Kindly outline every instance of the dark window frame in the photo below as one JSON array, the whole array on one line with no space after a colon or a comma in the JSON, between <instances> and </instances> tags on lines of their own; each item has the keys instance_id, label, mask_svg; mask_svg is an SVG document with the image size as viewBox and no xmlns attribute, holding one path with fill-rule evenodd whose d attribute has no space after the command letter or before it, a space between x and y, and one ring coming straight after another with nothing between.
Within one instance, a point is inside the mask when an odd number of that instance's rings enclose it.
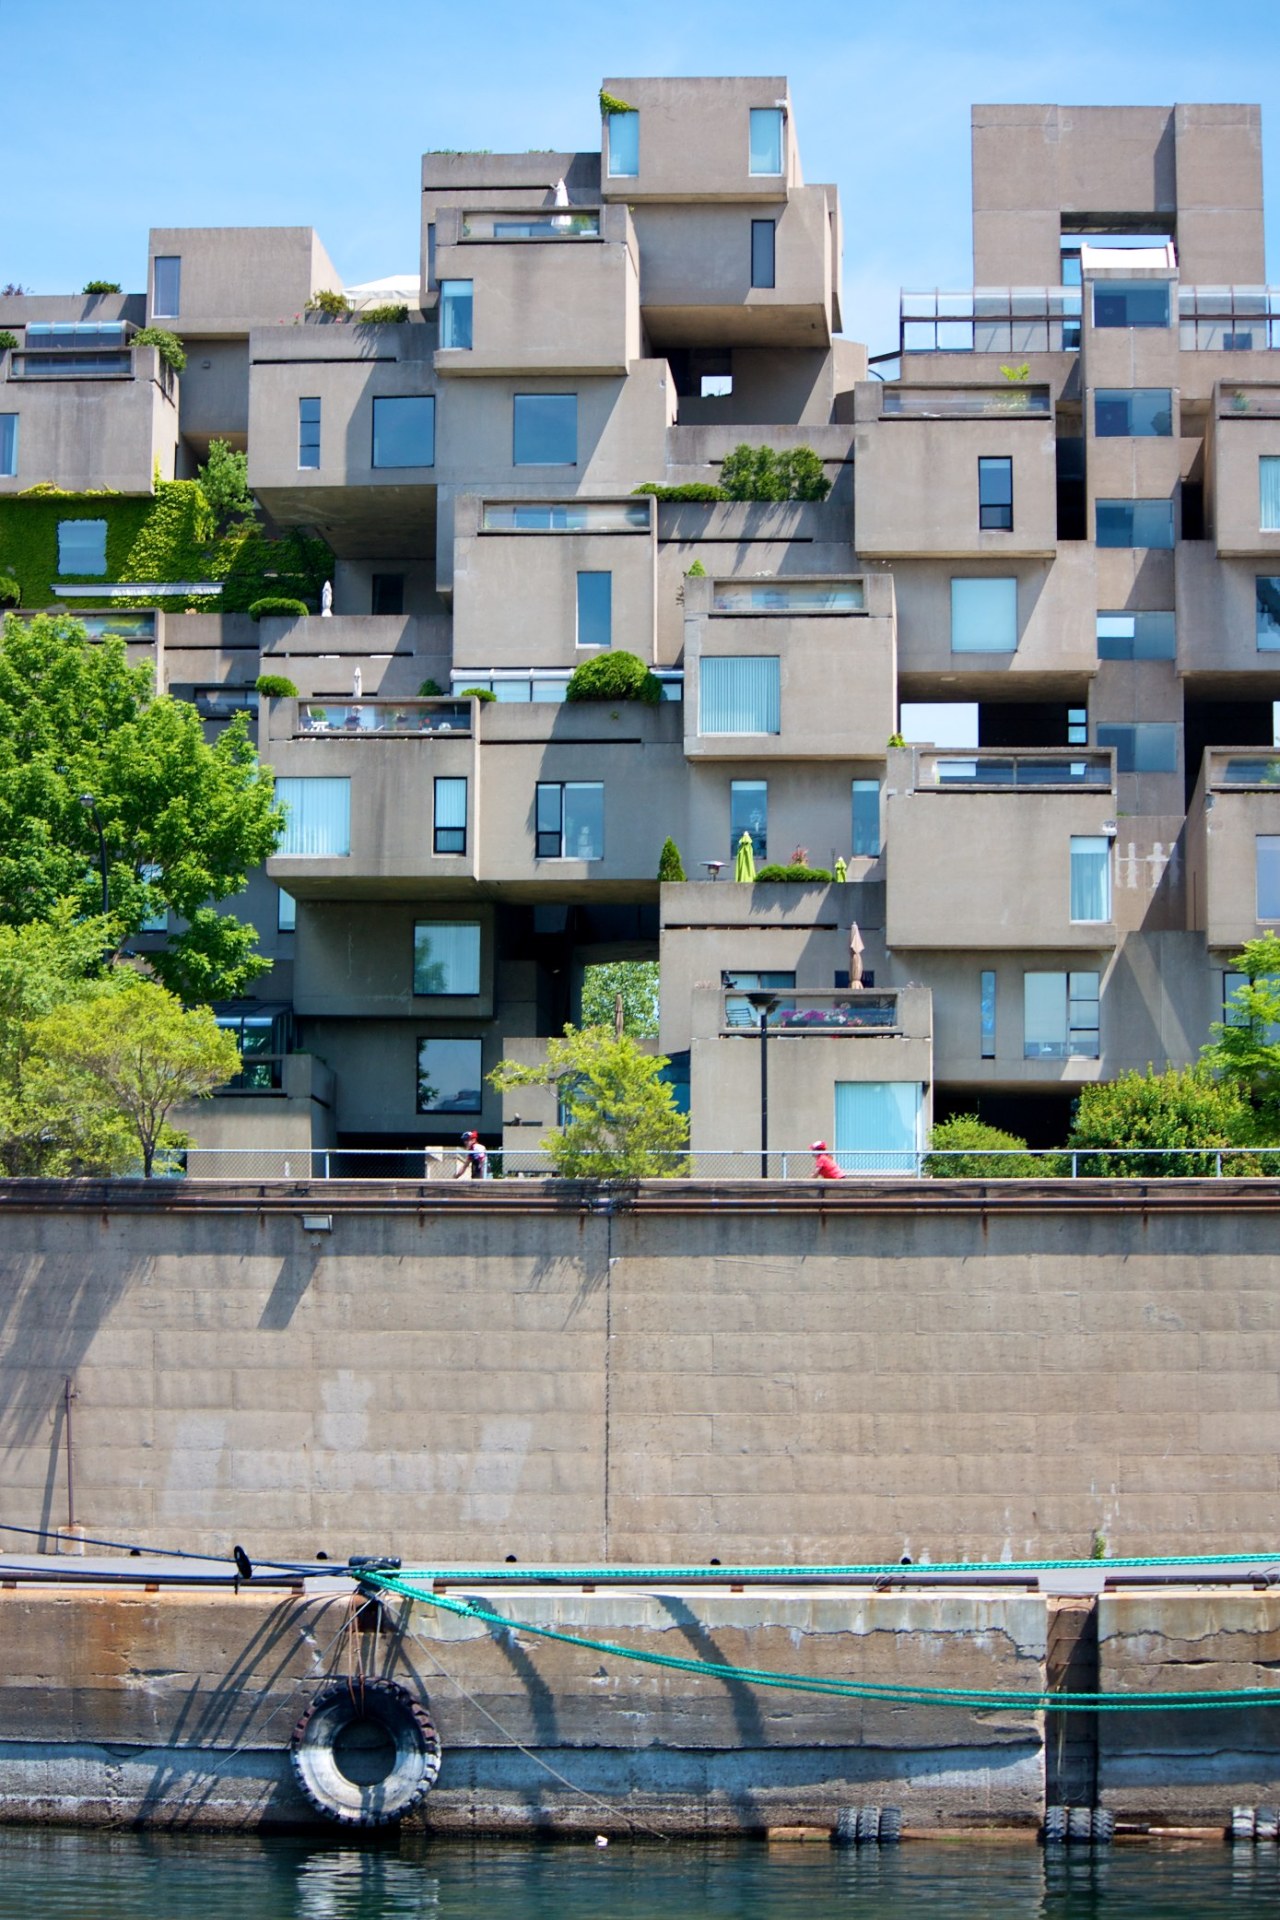
<instances>
[{"instance_id":1,"label":"dark window frame","mask_svg":"<svg viewBox=\"0 0 1280 1920\"><path fill-rule=\"evenodd\" d=\"M537 781L535 789L534 827L536 859L569 859L588 863L604 860L604 781ZM600 839L598 852L586 855L565 851L565 798L567 790L573 788L594 789L600 793ZM557 795L558 824L554 827L540 825L543 815L543 794Z\"/></svg>"},{"instance_id":2,"label":"dark window frame","mask_svg":"<svg viewBox=\"0 0 1280 1920\"><path fill-rule=\"evenodd\" d=\"M1014 526L1013 507L1013 462L1011 456L978 456L978 471L979 530L1012 531Z\"/></svg>"},{"instance_id":3,"label":"dark window frame","mask_svg":"<svg viewBox=\"0 0 1280 1920\"><path fill-rule=\"evenodd\" d=\"M774 289L776 285L776 219L769 218L751 220L750 282L752 289Z\"/></svg>"},{"instance_id":4,"label":"dark window frame","mask_svg":"<svg viewBox=\"0 0 1280 1920\"><path fill-rule=\"evenodd\" d=\"M433 852L438 855L465 855L467 851L469 826L469 804L468 775L436 775L433 779ZM464 818L462 827L438 825L439 803L439 789L441 782L446 781L460 781L464 789ZM442 844L447 836L456 836L457 844Z\"/></svg>"}]
</instances>

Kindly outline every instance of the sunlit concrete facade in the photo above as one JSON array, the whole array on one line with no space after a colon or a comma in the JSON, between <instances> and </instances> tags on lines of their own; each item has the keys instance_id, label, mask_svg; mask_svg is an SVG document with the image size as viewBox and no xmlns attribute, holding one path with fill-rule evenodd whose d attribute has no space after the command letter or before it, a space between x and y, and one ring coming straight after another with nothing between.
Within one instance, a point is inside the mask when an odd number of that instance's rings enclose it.
<instances>
[{"instance_id":1,"label":"sunlit concrete facade","mask_svg":"<svg viewBox=\"0 0 1280 1920\"><path fill-rule=\"evenodd\" d=\"M549 1096L497 1097L484 1078L504 1054L529 1058L577 1012L584 967L613 958L661 958L662 1037L700 1149L758 1152L760 1038L750 991L773 991L770 1138L777 1150L831 1138L852 1166L904 1170L938 1114L977 1110L1045 1145L1062 1138L1073 1092L1129 1067L1193 1060L1219 1017L1238 943L1280 921L1280 785L1271 756L1280 683L1280 294L1264 285L1259 110L1248 106L974 108L974 291L904 296L899 351L875 358L841 332L841 214L834 187L805 184L786 79L607 79L600 152L426 155L417 290L404 321L329 320L306 304L341 281L309 229L168 229L152 233L143 295L0 300L19 346L1 360L0 413L16 419L2 493L40 483L147 493L155 478L193 474L215 436L248 449L250 485L273 526L318 531L332 549L333 616L252 624L241 615L156 616L160 681L219 723L266 670L294 681L298 698L261 703L259 740L292 809L289 837L243 903L276 961L255 1010L270 1010L275 1083L216 1103L216 1144L292 1143L416 1150L476 1125L493 1146L532 1150L555 1112ZM661 502L636 487L716 481L724 455L742 441L816 451L831 489L822 503ZM607 646L636 653L663 678L661 705L563 705L567 674ZM746 826L762 861L841 871L838 883L734 885L733 846ZM50 361L49 322L113 323L104 363L75 373ZM181 335L189 363L177 381L131 334L145 320ZM680 845L688 882L658 887L665 838Z\"/></svg>"}]
</instances>

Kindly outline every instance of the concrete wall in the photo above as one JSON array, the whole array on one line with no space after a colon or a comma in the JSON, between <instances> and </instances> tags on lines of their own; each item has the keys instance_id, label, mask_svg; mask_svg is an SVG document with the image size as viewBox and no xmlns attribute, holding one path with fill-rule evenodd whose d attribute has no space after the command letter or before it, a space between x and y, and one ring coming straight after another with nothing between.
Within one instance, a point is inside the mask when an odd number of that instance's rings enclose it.
<instances>
[{"instance_id":1,"label":"concrete wall","mask_svg":"<svg viewBox=\"0 0 1280 1920\"><path fill-rule=\"evenodd\" d=\"M151 493L157 461L161 479L173 479L178 438L177 380L164 367L155 348L133 348L130 373L122 377L74 379L14 377L11 357L4 356L5 377L0 387L0 411L16 412L19 417L17 474L0 478L0 494L15 494L49 480L70 492L99 488L138 495Z\"/></svg>"},{"instance_id":2,"label":"concrete wall","mask_svg":"<svg viewBox=\"0 0 1280 1920\"><path fill-rule=\"evenodd\" d=\"M180 314L159 320L184 336L222 333L247 334L251 327L300 319L311 293L323 289L341 290L343 282L311 227L263 227L255 228L152 228L148 245L147 319L153 319L154 278L152 264L156 256L181 258Z\"/></svg>"}]
</instances>

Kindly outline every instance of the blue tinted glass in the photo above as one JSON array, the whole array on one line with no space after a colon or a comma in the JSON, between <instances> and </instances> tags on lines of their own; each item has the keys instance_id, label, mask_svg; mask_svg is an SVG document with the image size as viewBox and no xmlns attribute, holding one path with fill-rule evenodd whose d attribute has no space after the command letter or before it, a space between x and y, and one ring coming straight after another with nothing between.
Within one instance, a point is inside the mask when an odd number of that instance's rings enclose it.
<instances>
[{"instance_id":1,"label":"blue tinted glass","mask_svg":"<svg viewBox=\"0 0 1280 1920\"><path fill-rule=\"evenodd\" d=\"M1013 578L968 577L951 579L951 648L953 652L1015 652L1017 645L1017 581Z\"/></svg>"},{"instance_id":2,"label":"blue tinted glass","mask_svg":"<svg viewBox=\"0 0 1280 1920\"><path fill-rule=\"evenodd\" d=\"M58 522L58 571L60 575L104 575L106 571L106 550L107 524L106 520L84 519Z\"/></svg>"},{"instance_id":3,"label":"blue tinted glass","mask_svg":"<svg viewBox=\"0 0 1280 1920\"><path fill-rule=\"evenodd\" d=\"M767 783L763 781L733 781L731 785L730 826L730 858L735 857L743 831L749 833L755 859L759 862L767 858L767 822L768 804Z\"/></svg>"},{"instance_id":4,"label":"blue tinted glass","mask_svg":"<svg viewBox=\"0 0 1280 1920\"><path fill-rule=\"evenodd\" d=\"M573 394L527 395L514 396L513 462L517 465L574 465L577 458L577 396Z\"/></svg>"},{"instance_id":5,"label":"blue tinted glass","mask_svg":"<svg viewBox=\"0 0 1280 1920\"><path fill-rule=\"evenodd\" d=\"M1166 500L1101 500L1096 501L1096 543L1099 547L1168 549L1173 547L1173 502Z\"/></svg>"},{"instance_id":6,"label":"blue tinted glass","mask_svg":"<svg viewBox=\"0 0 1280 1920\"><path fill-rule=\"evenodd\" d=\"M1170 318L1169 284L1163 281L1126 283L1094 282L1093 293L1094 326L1100 328L1168 327Z\"/></svg>"},{"instance_id":7,"label":"blue tinted glass","mask_svg":"<svg viewBox=\"0 0 1280 1920\"><path fill-rule=\"evenodd\" d=\"M419 1042L417 1112L480 1112L483 1104L482 1065L482 1042L478 1039L424 1039Z\"/></svg>"},{"instance_id":8,"label":"blue tinted glass","mask_svg":"<svg viewBox=\"0 0 1280 1920\"><path fill-rule=\"evenodd\" d=\"M372 465L376 468L428 467L434 464L434 396L376 397L373 402L373 438Z\"/></svg>"},{"instance_id":9,"label":"blue tinted glass","mask_svg":"<svg viewBox=\"0 0 1280 1920\"><path fill-rule=\"evenodd\" d=\"M852 826L853 838L852 851L855 856L878 857L880 852L880 796L878 780L854 780L852 784Z\"/></svg>"},{"instance_id":10,"label":"blue tinted glass","mask_svg":"<svg viewBox=\"0 0 1280 1920\"><path fill-rule=\"evenodd\" d=\"M750 109L750 147L749 170L752 175L779 175L783 172L782 157L782 110L778 108Z\"/></svg>"},{"instance_id":11,"label":"blue tinted glass","mask_svg":"<svg viewBox=\"0 0 1280 1920\"><path fill-rule=\"evenodd\" d=\"M611 644L611 602L612 575L606 571L582 571L577 574L577 646L608 648Z\"/></svg>"},{"instance_id":12,"label":"blue tinted glass","mask_svg":"<svg viewBox=\"0 0 1280 1920\"><path fill-rule=\"evenodd\" d=\"M636 177L639 169L639 113L634 111L607 114L609 158L609 175L619 177Z\"/></svg>"},{"instance_id":13,"label":"blue tinted glass","mask_svg":"<svg viewBox=\"0 0 1280 1920\"><path fill-rule=\"evenodd\" d=\"M180 311L180 290L181 258L177 256L157 256L153 263L153 317L176 317Z\"/></svg>"},{"instance_id":14,"label":"blue tinted glass","mask_svg":"<svg viewBox=\"0 0 1280 1920\"><path fill-rule=\"evenodd\" d=\"M473 343L473 282L469 280L443 280L440 286L440 347L471 350Z\"/></svg>"},{"instance_id":15,"label":"blue tinted glass","mask_svg":"<svg viewBox=\"0 0 1280 1920\"><path fill-rule=\"evenodd\" d=\"M299 447L298 466L305 469L319 469L320 461L321 402L317 396L299 399Z\"/></svg>"},{"instance_id":16,"label":"blue tinted glass","mask_svg":"<svg viewBox=\"0 0 1280 1920\"><path fill-rule=\"evenodd\" d=\"M1257 646L1259 650L1280 651L1280 577L1257 577L1256 582L1256 626Z\"/></svg>"},{"instance_id":17,"label":"blue tinted glass","mask_svg":"<svg viewBox=\"0 0 1280 1920\"><path fill-rule=\"evenodd\" d=\"M0 414L0 476L9 477L17 476L18 435L18 414Z\"/></svg>"},{"instance_id":18,"label":"blue tinted glass","mask_svg":"<svg viewBox=\"0 0 1280 1920\"><path fill-rule=\"evenodd\" d=\"M1170 391L1156 389L1100 390L1095 393L1095 433L1100 437L1166 437L1172 434L1172 399Z\"/></svg>"},{"instance_id":19,"label":"blue tinted glass","mask_svg":"<svg viewBox=\"0 0 1280 1920\"><path fill-rule=\"evenodd\" d=\"M1096 617L1098 659L1127 660L1154 659L1174 659L1176 652L1175 615L1171 612L1151 612L1132 614L1099 612Z\"/></svg>"},{"instance_id":20,"label":"blue tinted glass","mask_svg":"<svg viewBox=\"0 0 1280 1920\"><path fill-rule=\"evenodd\" d=\"M773 288L775 284L775 249L776 223L772 220L753 220L751 224L751 285L755 288Z\"/></svg>"}]
</instances>

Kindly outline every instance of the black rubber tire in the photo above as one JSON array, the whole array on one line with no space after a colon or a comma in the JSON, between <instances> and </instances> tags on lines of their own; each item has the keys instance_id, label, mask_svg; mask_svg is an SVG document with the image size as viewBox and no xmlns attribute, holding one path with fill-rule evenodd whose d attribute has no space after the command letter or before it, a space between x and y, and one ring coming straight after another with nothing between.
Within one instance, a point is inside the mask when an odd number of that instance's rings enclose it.
<instances>
[{"instance_id":1,"label":"black rubber tire","mask_svg":"<svg viewBox=\"0 0 1280 1920\"><path fill-rule=\"evenodd\" d=\"M831 1836L832 1844L838 1847L853 1847L857 1844L858 1810L852 1807L846 1807L839 1810Z\"/></svg>"},{"instance_id":2,"label":"black rubber tire","mask_svg":"<svg viewBox=\"0 0 1280 1920\"><path fill-rule=\"evenodd\" d=\"M1073 1807L1068 1810L1067 1825L1067 1836L1070 1844L1089 1844L1092 1836L1092 1816L1091 1809L1087 1807Z\"/></svg>"},{"instance_id":3,"label":"black rubber tire","mask_svg":"<svg viewBox=\"0 0 1280 1920\"><path fill-rule=\"evenodd\" d=\"M879 1830L879 1842L881 1846L898 1844L901 1840L902 1820L901 1808L893 1807L884 1807L881 1812Z\"/></svg>"},{"instance_id":4,"label":"black rubber tire","mask_svg":"<svg viewBox=\"0 0 1280 1920\"><path fill-rule=\"evenodd\" d=\"M878 1806L864 1806L859 1808L857 1818L857 1842L859 1846L873 1846L878 1844L880 1824L880 1810Z\"/></svg>"},{"instance_id":5,"label":"black rubber tire","mask_svg":"<svg viewBox=\"0 0 1280 1920\"><path fill-rule=\"evenodd\" d=\"M1274 1843L1280 1835L1280 1809L1274 1806L1259 1806L1255 1811L1254 1838L1258 1844L1267 1844Z\"/></svg>"},{"instance_id":6,"label":"black rubber tire","mask_svg":"<svg viewBox=\"0 0 1280 1920\"><path fill-rule=\"evenodd\" d=\"M1253 1807L1236 1805L1232 1810L1230 1829L1230 1838L1235 1843L1253 1844L1255 1829L1255 1811Z\"/></svg>"},{"instance_id":7,"label":"black rubber tire","mask_svg":"<svg viewBox=\"0 0 1280 1920\"><path fill-rule=\"evenodd\" d=\"M1046 1810L1041 1832L1042 1842L1046 1847L1055 1847L1065 1844L1067 1837L1068 1811L1064 1805L1050 1805Z\"/></svg>"},{"instance_id":8,"label":"black rubber tire","mask_svg":"<svg viewBox=\"0 0 1280 1920\"><path fill-rule=\"evenodd\" d=\"M377 1679L338 1682L323 1689L308 1706L290 1735L290 1761L300 1790L319 1813L339 1824L354 1827L373 1827L396 1823L421 1803L434 1785L441 1765L441 1744L427 1708L396 1682ZM335 1749L345 1733L361 1724L382 1730L392 1751L391 1764L382 1777L359 1783L342 1769Z\"/></svg>"},{"instance_id":9,"label":"black rubber tire","mask_svg":"<svg viewBox=\"0 0 1280 1920\"><path fill-rule=\"evenodd\" d=\"M1109 1808L1095 1807L1092 1814L1092 1843L1096 1846L1107 1846L1113 1843L1115 1827L1115 1815Z\"/></svg>"}]
</instances>

